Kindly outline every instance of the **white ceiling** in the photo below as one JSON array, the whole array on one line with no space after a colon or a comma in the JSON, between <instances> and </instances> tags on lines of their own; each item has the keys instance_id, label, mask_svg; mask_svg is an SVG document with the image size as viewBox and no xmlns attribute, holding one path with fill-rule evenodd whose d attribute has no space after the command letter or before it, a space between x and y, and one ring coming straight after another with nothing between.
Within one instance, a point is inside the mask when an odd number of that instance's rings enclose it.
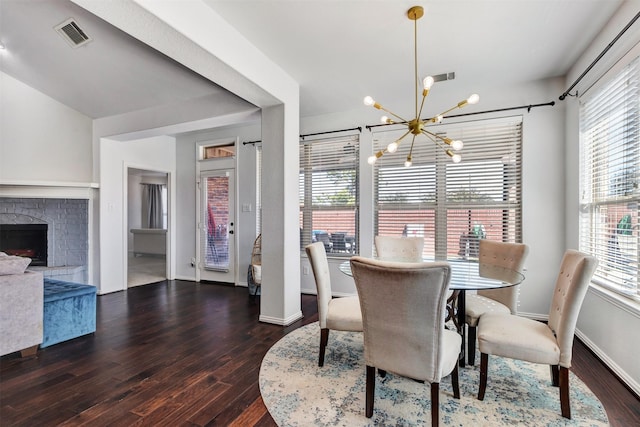
<instances>
[{"instance_id":1,"label":"white ceiling","mask_svg":"<svg viewBox=\"0 0 640 427\"><path fill-rule=\"evenodd\" d=\"M203 0L299 83L302 117L362 108L363 95L373 95L378 101L390 100L400 94L413 100L413 22L405 16L409 7L418 4L425 8L425 16L418 21L418 76L455 72L455 80L439 84L438 90L470 94L479 82L485 87L497 87L564 75L620 5L622 0L459 0L415 1L381 0L376 1L300 0L293 1ZM0 40L8 49L1 55L1 70L94 119L221 92L221 88L144 45L66 0L0 0ZM94 40L85 46L73 50L52 28L72 16Z\"/></svg>"},{"instance_id":2,"label":"white ceiling","mask_svg":"<svg viewBox=\"0 0 640 427\"><path fill-rule=\"evenodd\" d=\"M0 0L0 41L6 46L6 51L0 54L0 70L72 108L92 118L106 117L223 92L223 89L119 30L80 7L66 0ZM72 17L93 40L84 46L72 48L53 28Z\"/></svg>"}]
</instances>

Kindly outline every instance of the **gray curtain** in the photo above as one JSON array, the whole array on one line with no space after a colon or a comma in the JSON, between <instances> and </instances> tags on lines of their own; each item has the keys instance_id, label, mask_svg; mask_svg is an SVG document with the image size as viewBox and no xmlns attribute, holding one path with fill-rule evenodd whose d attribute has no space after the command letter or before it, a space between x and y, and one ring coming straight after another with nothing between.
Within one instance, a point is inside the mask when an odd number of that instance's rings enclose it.
<instances>
[{"instance_id":1,"label":"gray curtain","mask_svg":"<svg viewBox=\"0 0 640 427\"><path fill-rule=\"evenodd\" d=\"M163 213L162 192L163 184L144 184L147 191L147 210L148 228L163 228Z\"/></svg>"}]
</instances>

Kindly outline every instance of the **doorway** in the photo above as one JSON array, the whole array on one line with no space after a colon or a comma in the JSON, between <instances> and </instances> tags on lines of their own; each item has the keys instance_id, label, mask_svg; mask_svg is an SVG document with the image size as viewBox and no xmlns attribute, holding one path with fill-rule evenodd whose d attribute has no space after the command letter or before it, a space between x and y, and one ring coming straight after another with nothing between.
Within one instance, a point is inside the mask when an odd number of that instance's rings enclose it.
<instances>
[{"instance_id":1,"label":"doorway","mask_svg":"<svg viewBox=\"0 0 640 427\"><path fill-rule=\"evenodd\" d=\"M128 213L127 224L127 286L131 287L155 283L167 279L167 259L168 199L168 173L132 168L128 168L128 174L127 209Z\"/></svg>"}]
</instances>

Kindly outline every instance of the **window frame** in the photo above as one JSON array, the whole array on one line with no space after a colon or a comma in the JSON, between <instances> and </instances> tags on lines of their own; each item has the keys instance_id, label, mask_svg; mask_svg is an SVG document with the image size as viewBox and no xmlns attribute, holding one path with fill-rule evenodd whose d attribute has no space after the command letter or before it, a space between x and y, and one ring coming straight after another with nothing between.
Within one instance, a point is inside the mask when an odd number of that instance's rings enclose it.
<instances>
[{"instance_id":1,"label":"window frame","mask_svg":"<svg viewBox=\"0 0 640 427\"><path fill-rule=\"evenodd\" d=\"M638 229L640 198L640 149L637 145L640 135L640 50L636 48L619 61L579 98L578 130L579 146L579 196L578 231L579 249L598 258L599 264L591 282L629 301L640 302L640 288L637 277L640 258L640 233ZM618 231L618 225L627 210L635 214L635 225L629 224L628 229ZM614 179L621 168L627 173L635 169L635 175L631 175L631 181ZM624 119L616 124L612 117L623 110ZM613 156L619 156L614 160L609 160ZM633 110L626 110L630 104ZM621 245L620 238L625 240Z\"/></svg>"}]
</instances>

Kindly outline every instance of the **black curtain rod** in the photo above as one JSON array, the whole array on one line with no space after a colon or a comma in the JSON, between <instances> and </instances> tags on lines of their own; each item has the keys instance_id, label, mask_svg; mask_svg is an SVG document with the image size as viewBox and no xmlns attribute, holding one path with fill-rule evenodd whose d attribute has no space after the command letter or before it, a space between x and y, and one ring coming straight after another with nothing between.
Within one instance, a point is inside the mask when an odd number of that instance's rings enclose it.
<instances>
[{"instance_id":1,"label":"black curtain rod","mask_svg":"<svg viewBox=\"0 0 640 427\"><path fill-rule=\"evenodd\" d=\"M444 118L451 118L467 116L482 114L490 113L501 112L520 109L527 109L528 113L533 108L537 107L550 106L555 106L555 100L550 102L541 104L533 104L521 106L490 110L453 115L444 116ZM391 124L384 124L368 125L365 127L369 130L377 127L384 126L388 126L396 124L406 124L406 122L398 122Z\"/></svg>"},{"instance_id":2,"label":"black curtain rod","mask_svg":"<svg viewBox=\"0 0 640 427\"><path fill-rule=\"evenodd\" d=\"M360 127L355 127L353 128L338 130L329 131L300 135L300 138L304 140L305 137L321 135L341 132L357 130L362 133L362 128Z\"/></svg>"},{"instance_id":3,"label":"black curtain rod","mask_svg":"<svg viewBox=\"0 0 640 427\"><path fill-rule=\"evenodd\" d=\"M362 133L362 127L355 127L353 128L345 129L329 131L299 135L300 138L304 140L305 137L321 135L335 133L349 131L357 130ZM258 140L254 141L246 141L241 144L245 145L250 144L254 144L262 142L261 140Z\"/></svg>"},{"instance_id":4,"label":"black curtain rod","mask_svg":"<svg viewBox=\"0 0 640 427\"><path fill-rule=\"evenodd\" d=\"M574 82L558 99L562 101L569 95L571 91L582 79L591 69L606 53L617 41L630 27L640 16L640 11L621 31L607 46L598 56L583 72Z\"/></svg>"}]
</instances>

